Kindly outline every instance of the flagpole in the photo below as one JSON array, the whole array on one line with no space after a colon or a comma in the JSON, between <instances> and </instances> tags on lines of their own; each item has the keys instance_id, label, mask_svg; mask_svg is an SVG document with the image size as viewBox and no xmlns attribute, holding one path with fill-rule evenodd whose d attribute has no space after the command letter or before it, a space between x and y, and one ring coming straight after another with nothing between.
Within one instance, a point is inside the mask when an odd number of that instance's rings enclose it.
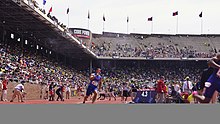
<instances>
[{"instance_id":1,"label":"flagpole","mask_svg":"<svg viewBox=\"0 0 220 124\"><path fill-rule=\"evenodd\" d=\"M69 12L68 14L68 30L69 28Z\"/></svg>"},{"instance_id":2,"label":"flagpole","mask_svg":"<svg viewBox=\"0 0 220 124\"><path fill-rule=\"evenodd\" d=\"M88 20L88 30L89 28L89 18Z\"/></svg>"},{"instance_id":3,"label":"flagpole","mask_svg":"<svg viewBox=\"0 0 220 124\"><path fill-rule=\"evenodd\" d=\"M178 32L178 16L177 14L177 18L176 27L176 35Z\"/></svg>"},{"instance_id":4,"label":"flagpole","mask_svg":"<svg viewBox=\"0 0 220 124\"><path fill-rule=\"evenodd\" d=\"M127 35L128 33L128 21L127 23Z\"/></svg>"},{"instance_id":5,"label":"flagpole","mask_svg":"<svg viewBox=\"0 0 220 124\"><path fill-rule=\"evenodd\" d=\"M153 32L153 19L151 22L151 35Z\"/></svg>"},{"instance_id":6,"label":"flagpole","mask_svg":"<svg viewBox=\"0 0 220 124\"><path fill-rule=\"evenodd\" d=\"M88 30L90 27L90 11L88 11Z\"/></svg>"},{"instance_id":7,"label":"flagpole","mask_svg":"<svg viewBox=\"0 0 220 124\"><path fill-rule=\"evenodd\" d=\"M129 17L127 15L127 35L128 33L128 29Z\"/></svg>"},{"instance_id":8,"label":"flagpole","mask_svg":"<svg viewBox=\"0 0 220 124\"><path fill-rule=\"evenodd\" d=\"M103 21L103 33L104 31L105 21Z\"/></svg>"},{"instance_id":9,"label":"flagpole","mask_svg":"<svg viewBox=\"0 0 220 124\"><path fill-rule=\"evenodd\" d=\"M203 19L201 17L201 34L203 34Z\"/></svg>"}]
</instances>

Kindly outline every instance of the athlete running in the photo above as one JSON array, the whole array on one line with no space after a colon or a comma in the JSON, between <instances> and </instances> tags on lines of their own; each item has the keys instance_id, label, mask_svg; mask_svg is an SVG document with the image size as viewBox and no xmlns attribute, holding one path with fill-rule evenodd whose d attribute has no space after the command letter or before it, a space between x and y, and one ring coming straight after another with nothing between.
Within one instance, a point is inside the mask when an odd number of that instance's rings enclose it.
<instances>
[{"instance_id":1,"label":"athlete running","mask_svg":"<svg viewBox=\"0 0 220 124\"><path fill-rule=\"evenodd\" d=\"M86 93L86 97L85 95L83 103L84 104L88 97L93 94L92 103L93 103L95 102L97 97L98 91L100 91L102 84L102 78L100 74L101 73L101 69L99 67L96 71L96 74L92 74L90 77L90 82L87 89Z\"/></svg>"}]
</instances>

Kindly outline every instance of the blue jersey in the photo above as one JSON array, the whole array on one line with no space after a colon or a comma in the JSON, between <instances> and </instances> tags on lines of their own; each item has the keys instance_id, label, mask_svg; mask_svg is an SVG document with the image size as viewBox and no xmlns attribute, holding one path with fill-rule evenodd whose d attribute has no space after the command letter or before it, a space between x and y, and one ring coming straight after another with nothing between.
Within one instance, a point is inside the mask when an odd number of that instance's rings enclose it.
<instances>
[{"instance_id":1,"label":"blue jersey","mask_svg":"<svg viewBox=\"0 0 220 124\"><path fill-rule=\"evenodd\" d=\"M98 85L102 78L101 75L99 75L95 74L94 77L94 79L90 81L90 84L92 84L96 86L98 86Z\"/></svg>"},{"instance_id":2,"label":"blue jersey","mask_svg":"<svg viewBox=\"0 0 220 124\"><path fill-rule=\"evenodd\" d=\"M94 78L95 79L91 80L86 92L86 96L90 96L93 92L97 91L97 88L99 84L101 81L102 77L99 75L95 74L94 77Z\"/></svg>"}]
</instances>

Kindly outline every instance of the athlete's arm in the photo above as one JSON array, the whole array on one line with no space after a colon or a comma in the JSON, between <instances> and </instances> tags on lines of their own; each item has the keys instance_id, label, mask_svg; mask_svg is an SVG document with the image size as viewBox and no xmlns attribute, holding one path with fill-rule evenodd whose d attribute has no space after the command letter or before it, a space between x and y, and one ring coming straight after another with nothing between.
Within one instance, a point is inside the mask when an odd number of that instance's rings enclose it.
<instances>
[{"instance_id":1,"label":"athlete's arm","mask_svg":"<svg viewBox=\"0 0 220 124\"><path fill-rule=\"evenodd\" d=\"M214 68L220 69L220 65L215 62L215 61L219 60L215 57L211 59L208 63L208 65Z\"/></svg>"}]
</instances>

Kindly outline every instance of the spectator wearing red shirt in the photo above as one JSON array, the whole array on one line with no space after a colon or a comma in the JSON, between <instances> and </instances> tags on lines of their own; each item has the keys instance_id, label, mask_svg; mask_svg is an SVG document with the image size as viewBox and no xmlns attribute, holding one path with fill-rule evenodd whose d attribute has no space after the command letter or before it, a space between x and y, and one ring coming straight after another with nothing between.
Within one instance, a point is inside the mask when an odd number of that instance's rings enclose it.
<instances>
[{"instance_id":1,"label":"spectator wearing red shirt","mask_svg":"<svg viewBox=\"0 0 220 124\"><path fill-rule=\"evenodd\" d=\"M158 79L157 86L157 90L156 88L158 100L156 101L159 103L163 103L165 99L165 92L166 92L164 80L164 76L161 76L159 81Z\"/></svg>"},{"instance_id":2,"label":"spectator wearing red shirt","mask_svg":"<svg viewBox=\"0 0 220 124\"><path fill-rule=\"evenodd\" d=\"M2 91L1 100L3 101L7 101L7 90L8 80L6 76L5 76L2 82Z\"/></svg>"}]
</instances>

